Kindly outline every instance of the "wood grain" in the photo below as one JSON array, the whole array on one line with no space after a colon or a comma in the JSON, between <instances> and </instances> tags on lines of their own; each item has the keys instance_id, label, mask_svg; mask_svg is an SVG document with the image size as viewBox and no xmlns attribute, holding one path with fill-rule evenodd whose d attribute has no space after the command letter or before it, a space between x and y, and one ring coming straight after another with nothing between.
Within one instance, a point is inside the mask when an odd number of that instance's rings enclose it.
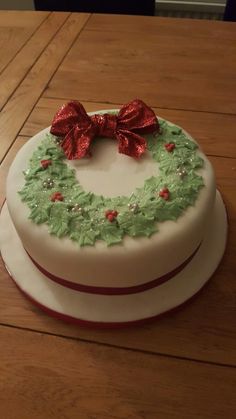
<instances>
[{"instance_id":1,"label":"wood grain","mask_svg":"<svg viewBox=\"0 0 236 419\"><path fill-rule=\"evenodd\" d=\"M236 157L236 144L235 140L236 124L236 119L234 115L219 114L203 112L198 112L153 108L157 115L178 124L187 130L200 144L206 154L211 155L230 157ZM22 135L32 136L44 128L50 125L53 117L55 113L63 103L67 102L67 99L58 98L54 99L44 97L39 100L23 127L20 133ZM120 104L93 102L82 102L85 108L88 112L98 110L119 108ZM69 99L77 99L74 96Z\"/></svg>"},{"instance_id":2,"label":"wood grain","mask_svg":"<svg viewBox=\"0 0 236 419\"><path fill-rule=\"evenodd\" d=\"M146 36L147 32L157 32L158 35L165 36L171 34L174 40L177 37L188 37L197 34L197 36L210 39L217 41L231 40L236 41L236 28L234 24L226 24L225 22L214 20L202 20L175 18L160 17L156 18L143 16L136 16L124 15L121 17L118 15L108 16L104 14L93 14L91 18L86 25L86 29L96 31L105 32L109 31L114 32L118 32L137 33Z\"/></svg>"},{"instance_id":3,"label":"wood grain","mask_svg":"<svg viewBox=\"0 0 236 419\"><path fill-rule=\"evenodd\" d=\"M1 52L0 57L0 73L14 57L16 54L28 40L34 32L48 15L48 12L40 12L37 14L27 11L23 13L16 11L1 11L0 18L0 48Z\"/></svg>"},{"instance_id":4,"label":"wood grain","mask_svg":"<svg viewBox=\"0 0 236 419\"><path fill-rule=\"evenodd\" d=\"M226 113L236 114L236 100L235 96L236 86L236 32L220 22L208 23L208 21L194 22L183 19L161 19L157 17L147 17L143 20L132 16L120 20L115 16L109 16L110 22L98 28L98 23L109 18L92 16L89 23L76 42L51 81L44 95L48 97L62 97L67 98L76 97L82 101L94 101L112 103L122 103L130 101L138 96L154 107Z\"/></svg>"},{"instance_id":5,"label":"wood grain","mask_svg":"<svg viewBox=\"0 0 236 419\"><path fill-rule=\"evenodd\" d=\"M0 161L4 156L20 130L24 122L30 113L39 97L53 74L87 20L89 16L88 14L72 14L55 36L48 46L28 73L27 76L16 90L1 112L0 117L1 132L0 133Z\"/></svg>"},{"instance_id":6,"label":"wood grain","mask_svg":"<svg viewBox=\"0 0 236 419\"><path fill-rule=\"evenodd\" d=\"M107 343L112 345L188 358L226 364L236 365L236 343L235 339L236 317L236 284L235 280L236 264L235 254L236 250L236 198L235 194L236 174L236 159L211 157L212 164L216 172L218 186L225 201L230 221L228 242L226 252L223 260L209 284L205 287L197 298L177 312L162 318L153 323L139 327L121 330L96 330L77 327L57 321L49 317L36 308L22 296L10 279L2 263L0 263L0 292L2 304L0 306L0 323L26 328L93 341ZM19 137L6 158L2 164L0 190L4 189L4 180L10 163L14 155L25 141L27 141L27 137Z\"/></svg>"},{"instance_id":7,"label":"wood grain","mask_svg":"<svg viewBox=\"0 0 236 419\"><path fill-rule=\"evenodd\" d=\"M0 327L1 344L0 349L1 368L0 387L0 414L3 419L13 419L17 417L27 419L65 419L93 419L97 418L108 419L158 419L220 418L234 419L236 412L236 402L233 396L236 383L236 377L234 369L151 355L96 345L19 330Z\"/></svg>"},{"instance_id":8,"label":"wood grain","mask_svg":"<svg viewBox=\"0 0 236 419\"><path fill-rule=\"evenodd\" d=\"M51 13L32 36L20 51L16 55L0 75L0 108L2 108L29 70L52 38L69 15L69 13Z\"/></svg>"}]
</instances>

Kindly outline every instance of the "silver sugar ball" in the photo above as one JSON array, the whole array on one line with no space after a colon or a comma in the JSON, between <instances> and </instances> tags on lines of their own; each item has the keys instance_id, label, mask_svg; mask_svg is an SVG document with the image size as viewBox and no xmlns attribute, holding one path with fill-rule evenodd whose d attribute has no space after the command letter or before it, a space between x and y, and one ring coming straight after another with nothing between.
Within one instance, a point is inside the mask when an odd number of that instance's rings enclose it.
<instances>
[{"instance_id":1,"label":"silver sugar ball","mask_svg":"<svg viewBox=\"0 0 236 419\"><path fill-rule=\"evenodd\" d=\"M43 182L43 187L47 189L49 189L53 188L54 184L54 183L53 179L49 178L44 181Z\"/></svg>"},{"instance_id":2,"label":"silver sugar ball","mask_svg":"<svg viewBox=\"0 0 236 419\"><path fill-rule=\"evenodd\" d=\"M156 138L157 138L160 133L159 131L155 131L153 134L153 137Z\"/></svg>"},{"instance_id":3,"label":"silver sugar ball","mask_svg":"<svg viewBox=\"0 0 236 419\"><path fill-rule=\"evenodd\" d=\"M187 175L187 171L183 168L178 168L177 171L178 176L182 179Z\"/></svg>"},{"instance_id":4,"label":"silver sugar ball","mask_svg":"<svg viewBox=\"0 0 236 419\"><path fill-rule=\"evenodd\" d=\"M139 205L136 203L132 203L134 204L128 204L128 206L129 210L133 213L137 213L139 209Z\"/></svg>"},{"instance_id":5,"label":"silver sugar ball","mask_svg":"<svg viewBox=\"0 0 236 419\"><path fill-rule=\"evenodd\" d=\"M71 209L72 212L77 212L81 214L82 214L83 210L77 202L76 205L75 203Z\"/></svg>"},{"instance_id":6,"label":"silver sugar ball","mask_svg":"<svg viewBox=\"0 0 236 419\"><path fill-rule=\"evenodd\" d=\"M55 144L60 145L63 139L59 137L54 137L54 140Z\"/></svg>"}]
</instances>

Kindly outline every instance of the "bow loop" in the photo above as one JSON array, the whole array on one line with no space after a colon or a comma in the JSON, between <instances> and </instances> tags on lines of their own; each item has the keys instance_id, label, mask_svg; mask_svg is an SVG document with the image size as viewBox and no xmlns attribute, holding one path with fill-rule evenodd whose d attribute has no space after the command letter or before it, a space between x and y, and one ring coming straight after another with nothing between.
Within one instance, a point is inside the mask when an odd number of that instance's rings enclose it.
<instances>
[{"instance_id":1,"label":"bow loop","mask_svg":"<svg viewBox=\"0 0 236 419\"><path fill-rule=\"evenodd\" d=\"M137 99L125 105L123 105L119 112L118 117L118 123L119 129L124 129L136 132L136 133L145 134L151 133L158 129L159 125L155 114L151 108L146 105L143 101Z\"/></svg>"},{"instance_id":2,"label":"bow loop","mask_svg":"<svg viewBox=\"0 0 236 419\"><path fill-rule=\"evenodd\" d=\"M85 129L91 124L91 120L84 108L82 104L77 101L72 101L63 105L58 111L54 117L51 128L50 132L54 135L61 137L65 136L69 131L77 125L81 128L81 130Z\"/></svg>"},{"instance_id":3,"label":"bow loop","mask_svg":"<svg viewBox=\"0 0 236 419\"><path fill-rule=\"evenodd\" d=\"M61 144L65 154L68 159L79 159L88 155L91 143L94 138L100 136L114 138L118 140L118 148L119 152L133 157L139 158L145 152L146 146L146 140L139 134L147 134L159 130L159 125L156 117L153 111L145 103L137 99L123 106L122 106L117 116L112 114L96 114L90 117L86 112L83 106L79 102L75 101L70 102L62 107L56 114L53 120L50 132L55 135L63 138Z\"/></svg>"}]
</instances>

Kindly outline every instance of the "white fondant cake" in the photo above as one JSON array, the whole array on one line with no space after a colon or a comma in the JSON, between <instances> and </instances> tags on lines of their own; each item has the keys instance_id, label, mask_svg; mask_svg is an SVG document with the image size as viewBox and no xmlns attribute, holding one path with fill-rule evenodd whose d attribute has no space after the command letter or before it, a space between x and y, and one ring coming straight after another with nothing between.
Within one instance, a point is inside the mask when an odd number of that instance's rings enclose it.
<instances>
[{"instance_id":1,"label":"white fondant cake","mask_svg":"<svg viewBox=\"0 0 236 419\"><path fill-rule=\"evenodd\" d=\"M9 172L7 184L7 204L14 224L24 247L34 260L49 272L57 276L72 282L99 287L127 287L145 283L155 279L171 271L183 263L197 248L204 237L206 227L210 219L216 191L213 170L207 158L199 151L199 153L205 162L204 168L199 171L204 179L205 186L201 190L195 205L188 208L182 216L176 221L166 221L159 224L159 231L148 238L144 237L135 238L125 237L122 244L108 247L105 242L98 242L93 246L79 248L77 243L73 242L68 238L59 239L53 235L49 235L47 226L34 224L29 218L29 208L22 202L18 192L24 185L23 171L27 170L28 162L33 152L43 139L46 131L43 131L30 140L19 152ZM117 153L116 144L105 139L103 144L96 144L92 159L73 161L73 166L79 171L82 165L82 183L87 190L92 189L96 192L114 194L118 184L119 193L126 194L130 192L130 185L141 186L142 175L146 176L154 173L156 164L149 156L145 156L145 162L134 162L130 157ZM98 151L102 149L104 144L105 154L101 155ZM109 178L109 184L105 180Z\"/></svg>"},{"instance_id":2,"label":"white fondant cake","mask_svg":"<svg viewBox=\"0 0 236 419\"><path fill-rule=\"evenodd\" d=\"M89 300L89 294L95 294L93 300L98 302L98 307L102 306L102 298L111 299L108 305L110 311L113 304L121 309L123 301L128 298L125 294L140 294L136 299L131 295L132 301L135 307L129 306L130 315L118 317L112 315L113 321L139 320L138 304L146 288L151 296L153 286L161 288L161 282L170 281L201 251L201 245L205 241L215 208L216 189L214 174L210 163L199 148L195 154L203 160L202 168L196 168L196 172L203 180L203 186L198 190L196 202L184 209L177 218L155 223L158 230L148 237L130 237L126 233L120 242L110 246L98 238L93 245L81 246L65 234L62 238L49 233L48 223L37 224L30 217L30 207L23 201L19 193L25 185L24 173L28 171L29 161L42 142L49 129L45 129L25 144L17 155L10 169L7 181L7 206L12 220L23 247L29 256L50 284L52 280L60 283L61 288L72 288L69 293L86 293ZM67 161L66 166L73 167L77 179L84 190L115 199L116 195L130 197L137 187L142 188L145 179L159 176L159 166L148 150L140 161L118 153L116 143L104 138L96 142L92 150L92 157L80 160ZM73 313L72 317L96 322L96 313L91 318L87 315ZM98 321L110 322L109 314L107 310L104 316L97 313ZM151 312L152 316L163 311L160 307L155 310L152 306ZM150 317L140 309L140 319ZM45 190L45 200L48 196L48 189ZM104 222L109 224L109 220L104 216ZM168 309L178 304L173 302ZM115 222L119 224L119 213ZM62 205L59 201L53 205ZM189 139L194 140L184 132ZM170 294L170 301L174 298Z\"/></svg>"}]
</instances>

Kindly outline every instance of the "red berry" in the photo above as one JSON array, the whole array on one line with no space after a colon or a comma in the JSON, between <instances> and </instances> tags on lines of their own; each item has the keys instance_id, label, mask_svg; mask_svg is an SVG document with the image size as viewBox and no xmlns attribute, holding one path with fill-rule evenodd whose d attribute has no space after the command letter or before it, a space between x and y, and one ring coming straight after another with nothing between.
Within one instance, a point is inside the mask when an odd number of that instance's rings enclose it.
<instances>
[{"instance_id":1,"label":"red berry","mask_svg":"<svg viewBox=\"0 0 236 419\"><path fill-rule=\"evenodd\" d=\"M118 213L116 210L107 210L105 213L105 217L111 222L117 217Z\"/></svg>"},{"instance_id":2,"label":"red berry","mask_svg":"<svg viewBox=\"0 0 236 419\"><path fill-rule=\"evenodd\" d=\"M169 195L170 193L168 188L164 188L159 191L159 196L166 200L167 200L169 199Z\"/></svg>"},{"instance_id":3,"label":"red berry","mask_svg":"<svg viewBox=\"0 0 236 419\"><path fill-rule=\"evenodd\" d=\"M52 194L50 199L51 199L52 202L59 201L63 201L64 199L63 195L59 192L56 192Z\"/></svg>"},{"instance_id":4,"label":"red berry","mask_svg":"<svg viewBox=\"0 0 236 419\"><path fill-rule=\"evenodd\" d=\"M52 161L48 159L44 160L40 160L42 161L40 162L42 167L44 168L42 169L45 169L50 165L52 164Z\"/></svg>"},{"instance_id":5,"label":"red berry","mask_svg":"<svg viewBox=\"0 0 236 419\"><path fill-rule=\"evenodd\" d=\"M168 152L172 152L173 151L175 147L175 143L167 143L166 142L165 147Z\"/></svg>"}]
</instances>

